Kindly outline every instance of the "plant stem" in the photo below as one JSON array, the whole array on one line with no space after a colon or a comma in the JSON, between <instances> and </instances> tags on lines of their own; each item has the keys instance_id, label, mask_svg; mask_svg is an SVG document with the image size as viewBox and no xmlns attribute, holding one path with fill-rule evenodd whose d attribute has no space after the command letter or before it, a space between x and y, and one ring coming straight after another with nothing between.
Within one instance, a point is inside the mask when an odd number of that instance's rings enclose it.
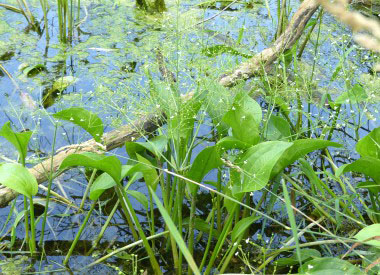
<instances>
[{"instance_id":1,"label":"plant stem","mask_svg":"<svg viewBox=\"0 0 380 275\"><path fill-rule=\"evenodd\" d=\"M24 216L25 226L25 239L26 243L29 248L30 250L31 248L29 246L29 218L28 213L27 209L28 210L27 198L24 194L24 208L25 212Z\"/></svg>"},{"instance_id":2,"label":"plant stem","mask_svg":"<svg viewBox=\"0 0 380 275\"><path fill-rule=\"evenodd\" d=\"M229 216L225 224L222 232L215 247L210 259L205 272L204 271L204 275L209 275L211 271L213 265L227 237L233 221L235 215L234 214L235 212L238 208L238 204L235 204L232 211L229 214Z\"/></svg>"},{"instance_id":3,"label":"plant stem","mask_svg":"<svg viewBox=\"0 0 380 275\"><path fill-rule=\"evenodd\" d=\"M90 179L88 183L85 191L83 195L82 200L79 207L78 211L81 211L83 208L85 202L87 198L89 191L94 180L95 176L97 172L97 169L93 169Z\"/></svg>"},{"instance_id":4,"label":"plant stem","mask_svg":"<svg viewBox=\"0 0 380 275\"><path fill-rule=\"evenodd\" d=\"M215 208L213 207L211 211L211 220L209 233L208 240L206 247L199 270L202 270L206 262L206 261L208 254L209 249L210 249L212 237L214 226L215 212Z\"/></svg>"},{"instance_id":5,"label":"plant stem","mask_svg":"<svg viewBox=\"0 0 380 275\"><path fill-rule=\"evenodd\" d=\"M115 186L115 190L119 199L119 201L121 205L123 210L129 226L132 233L133 238L137 241L139 239L137 233L135 229L134 224L131 219L132 214L130 212L124 200L124 195L123 197L124 192L123 192L121 187L117 186Z\"/></svg>"},{"instance_id":6,"label":"plant stem","mask_svg":"<svg viewBox=\"0 0 380 275\"><path fill-rule=\"evenodd\" d=\"M66 256L63 262L63 266L67 266L67 264L79 239L83 231L86 226L88 221L91 214L95 208L96 204L96 201L94 201L83 222L72 244L71 245L67 255Z\"/></svg>"},{"instance_id":7,"label":"plant stem","mask_svg":"<svg viewBox=\"0 0 380 275\"><path fill-rule=\"evenodd\" d=\"M194 237L194 222L196 206L196 193L192 195L191 207L189 223L188 242L188 247L189 251L193 256ZM188 275L192 275L193 273L191 268L188 268Z\"/></svg>"},{"instance_id":8,"label":"plant stem","mask_svg":"<svg viewBox=\"0 0 380 275\"><path fill-rule=\"evenodd\" d=\"M115 213L119 205L120 201L118 200L115 204L111 212L107 218L107 219L100 232L96 239L93 243L92 247L86 254L87 256L90 255L97 246L99 242L104 234L105 230L108 228L109 224Z\"/></svg>"},{"instance_id":9,"label":"plant stem","mask_svg":"<svg viewBox=\"0 0 380 275\"><path fill-rule=\"evenodd\" d=\"M130 213L138 230L140 238L142 239L145 249L148 254L150 261L150 262L155 273L156 274L162 274L162 272L158 263L156 259L153 251L146 237L142 227L134 210L131 204L127 195L126 195L124 191L122 194L127 206ZM121 187L118 184L119 188Z\"/></svg>"},{"instance_id":10,"label":"plant stem","mask_svg":"<svg viewBox=\"0 0 380 275\"><path fill-rule=\"evenodd\" d=\"M31 195L30 200L30 208L29 206L30 211L31 229L31 248L30 246L32 257L36 251L36 246L35 229L35 221L34 208L33 199Z\"/></svg>"},{"instance_id":11,"label":"plant stem","mask_svg":"<svg viewBox=\"0 0 380 275\"><path fill-rule=\"evenodd\" d=\"M53 180L53 161L55 149L56 139L57 129L58 125L59 124L55 123L55 127L53 139L52 148L52 153L50 165L50 169L48 183L48 188L47 192L46 199L45 207L43 217L41 232L41 234L39 242L39 246L43 246L42 245L44 238L45 229L49 204L51 188Z\"/></svg>"}]
</instances>

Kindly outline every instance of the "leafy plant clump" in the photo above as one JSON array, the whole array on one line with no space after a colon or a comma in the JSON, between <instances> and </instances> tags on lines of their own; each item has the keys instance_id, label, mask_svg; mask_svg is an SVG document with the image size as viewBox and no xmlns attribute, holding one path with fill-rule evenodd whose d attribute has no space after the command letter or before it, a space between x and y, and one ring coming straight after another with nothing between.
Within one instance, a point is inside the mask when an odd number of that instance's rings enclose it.
<instances>
[{"instance_id":1,"label":"leafy plant clump","mask_svg":"<svg viewBox=\"0 0 380 275\"><path fill-rule=\"evenodd\" d=\"M272 273L321 274L377 274L380 269L380 127L376 126L377 104L376 75L356 76L364 51L353 44L348 36L337 39L322 10L305 25L304 34L294 45L266 64L259 64L259 73L246 83L238 82L231 88L221 86L220 75L237 65L242 66L258 57L250 49L270 47L272 37L263 29L253 32L249 15L257 4L267 11L276 41L285 35L291 3L278 1L272 8L271 3L214 2L187 3L156 1L136 1L136 9L124 1L102 4L73 1L57 1L56 7L44 0L34 7L23 1L18 6L0 5L24 16L28 24L47 45L43 61L32 58L19 66L20 74L16 80L0 63L0 68L14 85L14 94L29 102L28 119L17 115L20 125L29 119L35 121L36 130L15 131L16 122L6 121L0 130L0 135L18 156L15 161L1 155L0 184L23 196L22 207L14 199L0 228L0 267L3 272L15 271L13 255L29 255L21 258L24 271L83 273L101 269L122 274L161 274L172 271L176 274ZM122 120L129 123L109 133L109 122L117 126ZM40 131L47 123L50 137L42 139ZM76 75L91 75L93 83L87 84ZM33 14L40 7L45 27ZM47 50L51 41L56 55L51 57ZM46 141L52 149L34 148ZM38 85L40 103L33 100ZM4 61L11 60L16 51L4 56ZM27 91L18 81L34 86ZM276 21L270 10L278 8ZM224 32L224 25L237 26ZM98 87L85 93L80 89L91 90L90 84ZM48 23L57 19L57 27ZM244 16L243 22L234 13ZM327 52L331 58L320 57Z\"/></svg>"}]
</instances>

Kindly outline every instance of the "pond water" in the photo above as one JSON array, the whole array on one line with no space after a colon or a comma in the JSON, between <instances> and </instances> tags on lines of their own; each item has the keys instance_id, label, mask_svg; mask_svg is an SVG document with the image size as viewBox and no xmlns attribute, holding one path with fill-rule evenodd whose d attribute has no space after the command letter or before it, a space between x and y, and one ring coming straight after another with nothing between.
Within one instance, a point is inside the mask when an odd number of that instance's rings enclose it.
<instances>
[{"instance_id":1,"label":"pond water","mask_svg":"<svg viewBox=\"0 0 380 275\"><path fill-rule=\"evenodd\" d=\"M14 130L31 129L33 133L28 155L27 165L31 167L50 154L54 135L54 126L51 115L63 109L73 106L83 107L96 113L103 120L106 131L131 122L142 114L155 109L154 102L149 101L149 73L153 79L161 79L157 63L157 48L161 51L170 71L174 72L180 92L184 94L197 88L200 76L216 80L222 75L231 70L245 58L240 55L224 53L208 58L201 49L220 44L232 46L238 51L247 55L253 55L268 47L273 42L277 23L277 2L269 0L270 17L264 1L240 1L221 13L221 8L226 2L217 2L215 6L204 8L199 1L167 2L168 13L160 14L147 14L136 8L134 1L81 1L80 26L74 29L72 43L62 43L59 39L57 4L51 0L48 16L48 40L43 25L43 14L39 1L27 1L41 28L41 33L28 29L27 20L21 15L0 7L0 63L10 76L0 69L0 126L10 120ZM334 99L346 90L347 82L363 86L368 97L363 105L343 105L333 140L344 145L344 149L332 150L335 163L341 164L358 157L354 147L357 141L379 125L378 106L380 81L370 74L372 66L378 57L353 44L350 30L338 23L329 15L323 14L322 24L316 26L311 38L299 63L299 75L304 79L311 79L312 89L297 88L303 98L304 112L311 115L311 128L320 133L324 123L332 120L333 110L324 107L325 94L330 93ZM53 202L50 211L48 227L45 237L46 260L33 263L35 270L58 270L63 259L84 218L84 214L77 214L68 206ZM93 262L93 257L85 256L112 208L112 197L110 203L94 214L85 230L70 262L74 270ZM53 190L79 204L86 186L87 181L82 171L74 169L60 176L54 181ZM132 241L132 237L121 213L117 212L96 251L100 253L126 245ZM71 144L81 143L91 137L71 123L64 123L57 129L56 148ZM289 230L272 238L275 226L265 230L261 219L250 232L257 232L251 237L257 241L279 243L291 235ZM116 272L117 267L123 270L131 270L131 262L113 257L108 260L108 265L96 265L90 272ZM261 80L253 79L240 88L256 91L256 97L264 110L267 106ZM4 161L17 159L17 152L2 138L0 144L0 156ZM278 94L289 102L296 102L296 89L290 85ZM31 263L24 256L3 253L0 260L15 257L25 266ZM22 226L17 226L15 247L20 247L23 241L24 232ZM125 164L128 158L123 147L109 153L119 157ZM146 210L135 200L131 201L143 222ZM210 205L199 203L198 210L201 217L207 217ZM5 221L10 210L10 206L0 209L0 225ZM56 82L68 81L70 85L60 91L53 88ZM144 182L137 182L132 188L147 194ZM205 135L212 129L206 121L199 132L199 136ZM293 14L298 6L298 1L290 1L288 14ZM317 155L311 155L310 160L319 161L321 166L326 162ZM316 95L313 103L309 105L310 89ZM283 209L283 205L276 204L271 212ZM286 213L282 212L275 218L284 221ZM217 177L217 173L211 173L207 179L212 180ZM8 0L6 4L17 6L17 2ZM255 200L259 202L261 191L255 194ZM145 253L140 247L131 253ZM203 193L205 203L209 200L209 194ZM337 70L344 60L345 67L341 70ZM203 244L196 247L202 253ZM16 206L22 205L20 196ZM149 265L148 259L142 259L145 264ZM273 76L282 71L281 66ZM10 240L10 233L3 240ZM35 70L37 64L41 69Z\"/></svg>"}]
</instances>

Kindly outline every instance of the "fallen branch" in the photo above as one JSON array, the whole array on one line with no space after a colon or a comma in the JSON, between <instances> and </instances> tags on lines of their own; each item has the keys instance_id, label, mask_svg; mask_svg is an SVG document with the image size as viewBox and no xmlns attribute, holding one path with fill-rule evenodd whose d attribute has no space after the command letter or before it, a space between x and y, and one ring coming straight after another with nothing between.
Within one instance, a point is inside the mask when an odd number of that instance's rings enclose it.
<instances>
[{"instance_id":1,"label":"fallen branch","mask_svg":"<svg viewBox=\"0 0 380 275\"><path fill-rule=\"evenodd\" d=\"M233 86L239 80L244 80L253 76L262 70L263 66L265 70L269 70L270 66L285 50L290 49L301 35L308 21L320 5L316 0L305 0L294 15L290 23L282 35L274 42L273 46L264 50L249 60L243 63L230 74L222 77L218 83L224 86ZM148 115L141 118L132 124L123 126L106 134L104 138L105 151L109 151L118 147L123 146L126 141L131 141L152 132L161 126L164 121L161 116L155 115ZM93 139L83 143L62 148L53 158L53 172L56 172L61 163L65 157L73 153L90 152L103 152L103 149ZM36 177L38 184L46 181L50 172L51 159L50 158L28 170ZM0 185L0 207L4 207L19 194L6 187ZM166 71L163 73L165 78L173 81L174 77ZM159 56L159 62L163 62L162 57Z\"/></svg>"},{"instance_id":2,"label":"fallen branch","mask_svg":"<svg viewBox=\"0 0 380 275\"><path fill-rule=\"evenodd\" d=\"M238 80L245 80L255 75L264 69L267 73L270 69L270 65L285 51L291 48L301 35L308 21L314 13L319 8L319 2L316 0L305 0L300 6L287 27L280 37L276 40L272 46L264 50L252 58L241 64L231 73L224 76L220 79L219 83L224 86L229 87L235 85Z\"/></svg>"},{"instance_id":3,"label":"fallen branch","mask_svg":"<svg viewBox=\"0 0 380 275\"><path fill-rule=\"evenodd\" d=\"M149 115L139 119L133 123L121 127L105 134L103 138L103 146L100 146L96 141L92 139L85 142L64 147L53 157L53 173L57 171L61 163L68 155L76 153L91 152L100 153L104 151L108 151L123 146L126 141L132 141L144 135L151 133L159 127L163 123L163 119L159 119L158 115ZM50 173L51 158L48 158L39 164L29 169L29 170L36 178L39 184L47 180ZM18 193L6 187L0 185L0 207L5 207L12 200L17 197Z\"/></svg>"}]
</instances>

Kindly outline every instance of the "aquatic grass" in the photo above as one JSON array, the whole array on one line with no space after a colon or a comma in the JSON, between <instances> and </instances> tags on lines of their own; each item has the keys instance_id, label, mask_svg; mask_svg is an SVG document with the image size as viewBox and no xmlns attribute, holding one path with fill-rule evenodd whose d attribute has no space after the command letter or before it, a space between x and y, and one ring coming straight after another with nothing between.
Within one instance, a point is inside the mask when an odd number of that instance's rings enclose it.
<instances>
[{"instance_id":1,"label":"aquatic grass","mask_svg":"<svg viewBox=\"0 0 380 275\"><path fill-rule=\"evenodd\" d=\"M301 89L314 94L316 79L310 79L309 71L301 69L302 60L292 68L290 56L295 62L296 48L281 57L275 67L275 75L265 75L255 82L264 96L256 99L266 112L259 124L252 119L239 129L243 116L249 117L244 111L223 120L226 111L231 111L232 106L237 109L245 104L223 102L217 109L216 115L211 113L211 99L233 99L237 90L244 90L243 85L235 90L222 90L212 93L206 91L218 88L207 83L204 87L195 82L182 87L184 75L188 74L197 79L216 74L225 68L215 68L210 65L216 57L206 59L198 49L193 62L201 70L194 72L182 71L190 65L178 53L187 51L185 40L177 24L177 32L173 31L163 47L163 53L174 70L178 83L172 83L163 77L157 77L158 71L149 62L150 77L154 83L148 88L142 84L149 73L144 72L136 85L141 91L141 96L147 98L139 107L166 114L166 126L136 142L126 144L128 157L123 153L114 152L108 153L135 167L130 174L117 176L118 169L106 169L115 179L110 191L117 194L118 199L96 239L94 246L89 250L95 251L100 239L108 229L118 225L127 238L144 239L127 246L126 250L142 243L149 244L138 251L140 257L149 257L151 266L167 269L175 267L178 273L193 272L183 260L188 250L201 271L229 272L233 270L232 262L240 261L235 252L250 254L264 261L262 265L251 262L253 267L260 270L264 268L269 272L276 272L276 256L283 258L288 255L283 252L315 245L323 246L335 243L341 247L349 249L338 240L339 235L347 237L347 233L342 232L341 220L354 221L356 230L370 223L365 212L370 213L369 195L353 189L349 179L335 177L336 168L342 163L331 151L318 151L304 159L297 159L281 168L277 180L255 182L259 172L250 167L259 165L247 156L242 158L247 147L227 147L228 141L240 144L236 139L255 146L271 141L282 142L266 145L297 143L299 139L323 140L331 134L331 140L339 140L338 123L345 119L344 105L336 115L335 124L333 111L325 110L332 117L326 121L303 109L303 96ZM110 88L103 92L103 104L116 112L119 120L131 121L131 116L141 116L126 106L135 104L125 94L133 92L122 90L129 85L121 85L120 91L126 93L120 96ZM298 245L276 250L278 243L265 243L266 238L276 239L265 235L266 229L274 229L273 224L280 224L280 230L297 230L293 237L299 236L303 229L307 241ZM253 239L262 245L262 250L257 254L241 240L260 231L261 226L264 238ZM297 226L284 224L286 209L293 213L293 198L302 204L297 215ZM128 226L121 224L114 225L110 221L114 212L125 214ZM144 210L139 213L136 205L132 203L134 187L141 188L139 203L143 204ZM202 103L200 108L187 102L190 98L178 96L184 90L192 91L194 87L193 103ZM162 225L158 230L165 230L169 228L167 221L171 221L171 229L178 231L177 240L170 234L157 234L157 226ZM280 188L280 178L287 181L291 199L284 200L285 190ZM103 255L91 265L107 260L121 250L115 248L114 252ZM325 217L316 230L309 230L308 224L315 224L319 214ZM246 220L251 214L261 218L245 228L241 224L252 220ZM88 200L88 185L78 205L85 207ZM245 136L244 129L255 129L260 125L253 138ZM203 245L207 252L201 259L197 258L197 248ZM358 198L364 209L346 207ZM156 212L153 194L157 195L162 207ZM247 183L244 194L239 195L238 183ZM264 186L261 190L248 190L249 184ZM324 249L324 256L334 256L334 249ZM131 179L139 173L143 183L138 183ZM95 168L105 167L103 157ZM181 15L181 6L177 2L177 17ZM162 138L168 141L162 146L156 141ZM149 264L141 263L141 267L151 271ZM204 205L211 202L211 206L202 214ZM165 236L162 240L150 241L156 236ZM201 201L205 192L214 194ZM90 182L101 178L93 173ZM166 212L167 219L162 223L161 215ZM93 211L88 218L101 216ZM322 233L325 227L335 234ZM238 263L243 269L249 261ZM317 75L318 68L317 61L313 73ZM296 80L293 87L292 69ZM213 40L205 38L204 45ZM199 230L200 218L204 227ZM202 241L195 247L195 239ZM247 96L242 102L251 102ZM79 166L87 159L82 157ZM229 56L229 52L223 52L223 56ZM245 166L244 161L253 161ZM307 238L316 238L316 243ZM296 90L297 96L290 96ZM209 127L204 133L203 126ZM204 156L211 157L206 162ZM176 241L182 239L181 246ZM124 79L125 83L130 83L128 79ZM310 48L308 43L305 52ZM347 93L351 91L347 85ZM121 104L124 99L127 103Z\"/></svg>"}]
</instances>

